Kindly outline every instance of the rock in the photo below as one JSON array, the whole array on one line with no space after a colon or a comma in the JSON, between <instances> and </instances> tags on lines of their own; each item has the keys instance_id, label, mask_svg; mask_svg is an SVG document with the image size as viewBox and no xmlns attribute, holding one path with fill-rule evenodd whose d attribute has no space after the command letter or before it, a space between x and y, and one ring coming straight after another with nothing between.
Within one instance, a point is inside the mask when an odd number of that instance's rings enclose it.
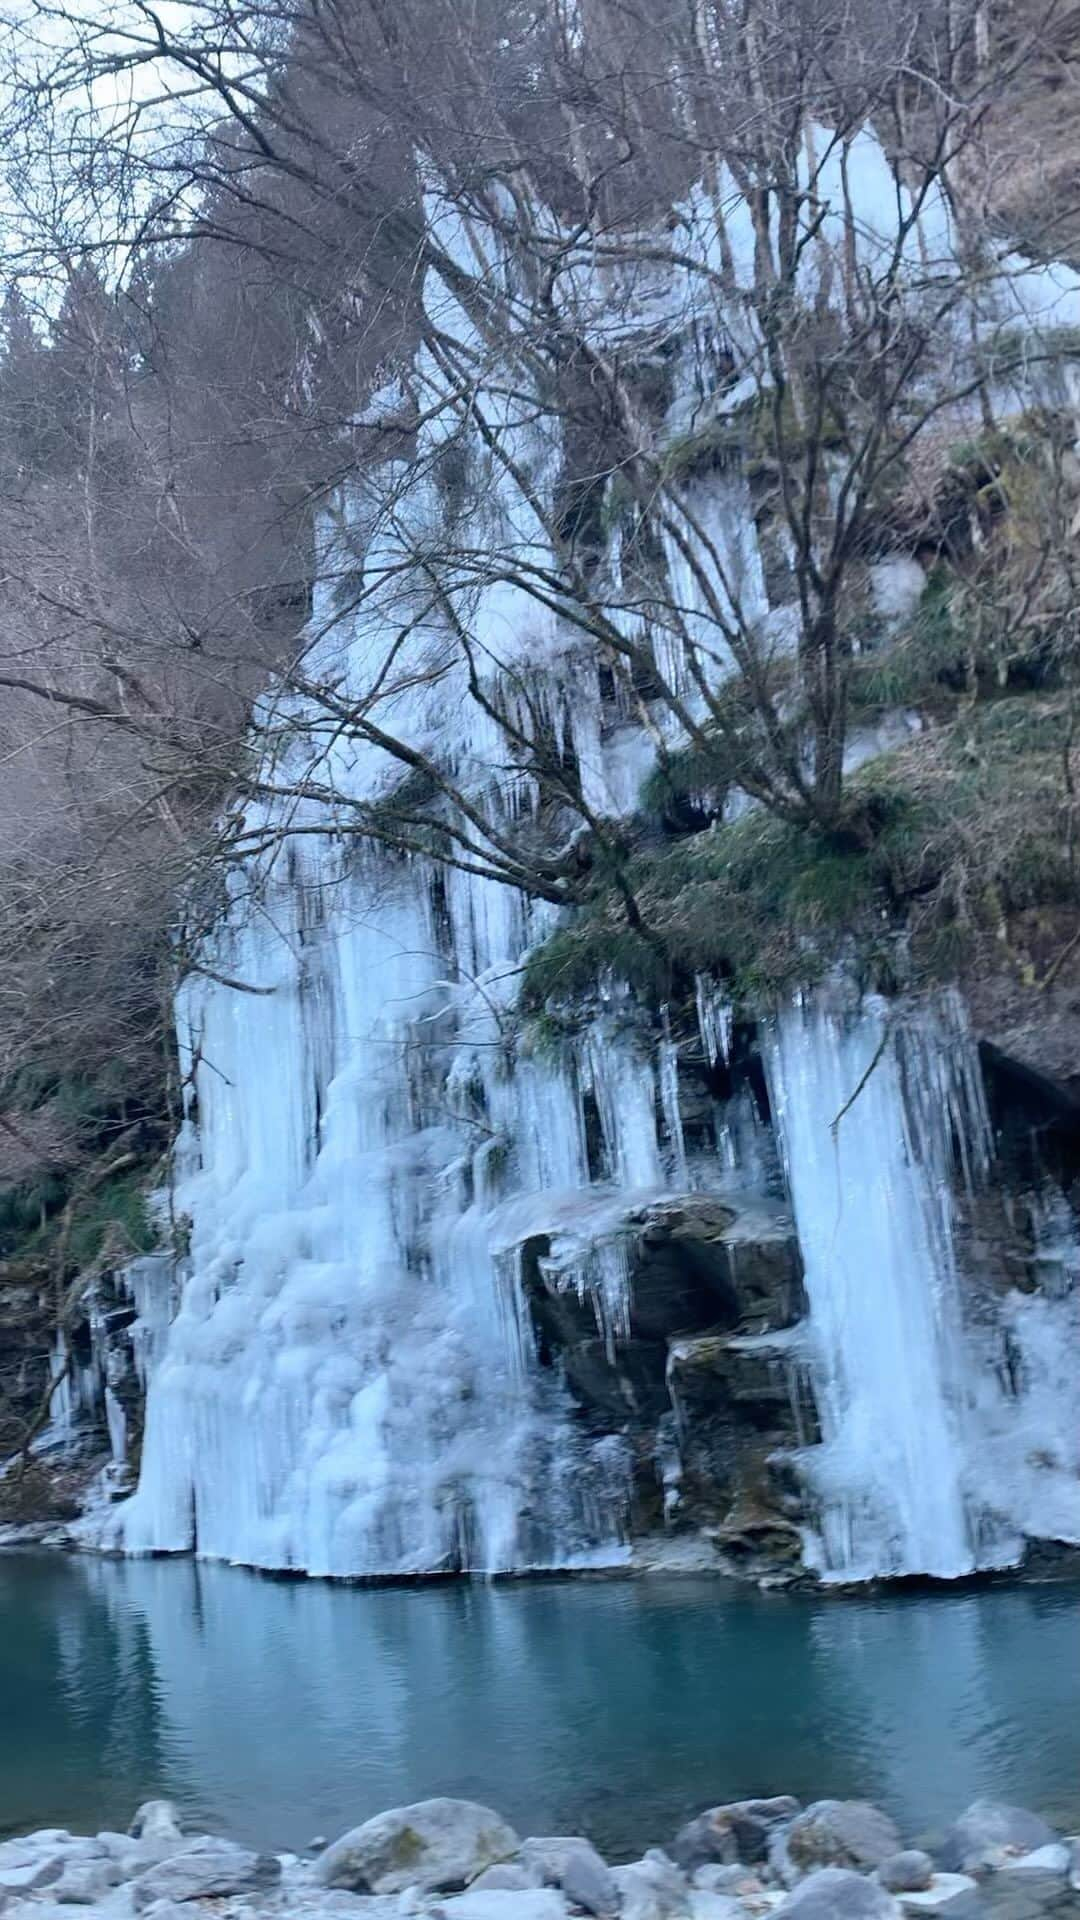
<instances>
[{"instance_id":1,"label":"rock","mask_svg":"<svg viewBox=\"0 0 1080 1920\"><path fill-rule=\"evenodd\" d=\"M692 1920L746 1920L746 1908L733 1896L694 1887L689 1894Z\"/></svg>"},{"instance_id":2,"label":"rock","mask_svg":"<svg viewBox=\"0 0 1080 1920\"><path fill-rule=\"evenodd\" d=\"M633 1333L665 1338L719 1324L780 1327L792 1324L804 1310L799 1254L788 1214L763 1202L734 1208L706 1195L682 1195L655 1202L636 1217L640 1226L633 1258L631 1321Z\"/></svg>"},{"instance_id":3,"label":"rock","mask_svg":"<svg viewBox=\"0 0 1080 1920\"><path fill-rule=\"evenodd\" d=\"M880 1884L893 1894L924 1891L930 1887L934 1870L930 1855L918 1849L906 1849L892 1855L880 1864L876 1874Z\"/></svg>"},{"instance_id":4,"label":"rock","mask_svg":"<svg viewBox=\"0 0 1080 1920\"><path fill-rule=\"evenodd\" d=\"M749 1800L721 1805L705 1811L681 1829L672 1845L671 1853L676 1862L688 1872L710 1862L725 1864L758 1862L766 1860L771 1836L778 1827L793 1819L800 1812L800 1802L790 1797L782 1796L771 1799Z\"/></svg>"},{"instance_id":5,"label":"rock","mask_svg":"<svg viewBox=\"0 0 1080 1920\"><path fill-rule=\"evenodd\" d=\"M692 1875L693 1886L701 1890L730 1895L742 1899L764 1891L759 1877L743 1865L720 1865L708 1863L696 1868Z\"/></svg>"},{"instance_id":6,"label":"rock","mask_svg":"<svg viewBox=\"0 0 1080 1920\"><path fill-rule=\"evenodd\" d=\"M592 1336L564 1348L561 1356L570 1390L584 1405L615 1420L656 1421L671 1408L666 1381L667 1348L660 1342L635 1339L621 1340L612 1353L604 1339Z\"/></svg>"},{"instance_id":7,"label":"rock","mask_svg":"<svg viewBox=\"0 0 1080 1920\"><path fill-rule=\"evenodd\" d=\"M471 1883L470 1891L525 1891L544 1884L539 1872L512 1861L488 1868Z\"/></svg>"},{"instance_id":8,"label":"rock","mask_svg":"<svg viewBox=\"0 0 1080 1920\"><path fill-rule=\"evenodd\" d=\"M561 1883L563 1893L572 1904L603 1920L619 1912L619 1890L610 1869L590 1843L583 1841L580 1846L570 1850L564 1867Z\"/></svg>"},{"instance_id":9,"label":"rock","mask_svg":"<svg viewBox=\"0 0 1080 1920\"><path fill-rule=\"evenodd\" d=\"M543 1887L520 1890L497 1890L479 1891L471 1886L465 1892L446 1901L434 1911L446 1916L446 1920L567 1920L567 1905L562 1895L553 1888Z\"/></svg>"},{"instance_id":10,"label":"rock","mask_svg":"<svg viewBox=\"0 0 1080 1920\"><path fill-rule=\"evenodd\" d=\"M414 1886L426 1891L453 1892L469 1885L488 1867L509 1859L519 1848L518 1836L496 1812L475 1803L443 1797L384 1812L342 1836L321 1856L315 1867L316 1878L325 1886L369 1893L395 1893Z\"/></svg>"},{"instance_id":11,"label":"rock","mask_svg":"<svg viewBox=\"0 0 1080 1920\"><path fill-rule=\"evenodd\" d=\"M211 1836L202 1836L144 1871L132 1882L132 1898L136 1912L142 1912L159 1900L180 1902L261 1891L278 1884L282 1868L275 1856L258 1854L228 1841Z\"/></svg>"},{"instance_id":12,"label":"rock","mask_svg":"<svg viewBox=\"0 0 1080 1920\"><path fill-rule=\"evenodd\" d=\"M1041 1817L1027 1810L984 1799L974 1802L950 1829L940 1853L939 1863L945 1870L976 1874L995 1870L1010 1859L1054 1843L1058 1836Z\"/></svg>"},{"instance_id":13,"label":"rock","mask_svg":"<svg viewBox=\"0 0 1080 1920\"><path fill-rule=\"evenodd\" d=\"M1067 1836L1064 1843L1070 1850L1070 1864L1066 1874L1070 1888L1080 1891L1080 1836Z\"/></svg>"},{"instance_id":14,"label":"rock","mask_svg":"<svg viewBox=\"0 0 1080 1920\"><path fill-rule=\"evenodd\" d=\"M977 1882L968 1875L955 1872L938 1872L933 1875L929 1888L925 1890L906 1892L899 1895L900 1904L903 1910L915 1914L934 1911L947 1906L958 1897L976 1892Z\"/></svg>"},{"instance_id":15,"label":"rock","mask_svg":"<svg viewBox=\"0 0 1080 1920\"><path fill-rule=\"evenodd\" d=\"M140 1850L138 1842L129 1835L105 1830L95 1836L106 1857L116 1862L122 1877L132 1877L139 1868L140 1862Z\"/></svg>"},{"instance_id":16,"label":"rock","mask_svg":"<svg viewBox=\"0 0 1080 1920\"><path fill-rule=\"evenodd\" d=\"M574 1850L591 1845L581 1835L566 1836L529 1836L521 1843L515 1862L533 1875L533 1885L561 1886L567 1862Z\"/></svg>"},{"instance_id":17,"label":"rock","mask_svg":"<svg viewBox=\"0 0 1080 1920\"><path fill-rule=\"evenodd\" d=\"M135 1813L128 1832L133 1838L156 1841L182 1838L177 1810L172 1802L162 1799L143 1802Z\"/></svg>"},{"instance_id":18,"label":"rock","mask_svg":"<svg viewBox=\"0 0 1080 1920\"><path fill-rule=\"evenodd\" d=\"M672 1860L662 1851L653 1849L637 1862L611 1869L619 1891L622 1920L670 1920L670 1916L689 1916L691 1909L689 1888L684 1878Z\"/></svg>"},{"instance_id":19,"label":"rock","mask_svg":"<svg viewBox=\"0 0 1080 1920\"><path fill-rule=\"evenodd\" d=\"M190 1916L183 1907L174 1902L167 1900L159 1900L145 1910L145 1920L190 1920Z\"/></svg>"},{"instance_id":20,"label":"rock","mask_svg":"<svg viewBox=\"0 0 1080 1920\"><path fill-rule=\"evenodd\" d=\"M59 1881L49 1889L50 1897L61 1904L94 1905L106 1898L122 1877L116 1861L104 1860L66 1862Z\"/></svg>"},{"instance_id":21,"label":"rock","mask_svg":"<svg viewBox=\"0 0 1080 1920\"><path fill-rule=\"evenodd\" d=\"M529 1876L527 1884L558 1886L574 1905L598 1916L613 1915L619 1910L618 1888L609 1868L589 1841L579 1836L534 1836L526 1839L520 1847L515 1869Z\"/></svg>"},{"instance_id":22,"label":"rock","mask_svg":"<svg viewBox=\"0 0 1080 1920\"><path fill-rule=\"evenodd\" d=\"M899 1832L892 1820L871 1803L860 1801L823 1800L813 1804L795 1818L786 1834L787 1855L796 1868L805 1871L818 1867L850 1868L865 1871L879 1866L887 1859L901 1850Z\"/></svg>"},{"instance_id":23,"label":"rock","mask_svg":"<svg viewBox=\"0 0 1080 1920\"><path fill-rule=\"evenodd\" d=\"M826 1867L810 1873L786 1898L775 1912L787 1920L831 1920L899 1920L900 1908L891 1894L866 1876L846 1868ZM859 1805L863 1803L833 1803Z\"/></svg>"},{"instance_id":24,"label":"rock","mask_svg":"<svg viewBox=\"0 0 1080 1920\"><path fill-rule=\"evenodd\" d=\"M1064 1877L1068 1874L1072 1858L1069 1846L1063 1842L1051 1842L1027 1853L1002 1861L1003 1870L1016 1871L1041 1871Z\"/></svg>"},{"instance_id":25,"label":"rock","mask_svg":"<svg viewBox=\"0 0 1080 1920\"><path fill-rule=\"evenodd\" d=\"M25 1894L52 1885L60 1879L63 1869L63 1858L60 1854L43 1852L28 1858L21 1864L0 1865L0 1891L12 1894Z\"/></svg>"}]
</instances>

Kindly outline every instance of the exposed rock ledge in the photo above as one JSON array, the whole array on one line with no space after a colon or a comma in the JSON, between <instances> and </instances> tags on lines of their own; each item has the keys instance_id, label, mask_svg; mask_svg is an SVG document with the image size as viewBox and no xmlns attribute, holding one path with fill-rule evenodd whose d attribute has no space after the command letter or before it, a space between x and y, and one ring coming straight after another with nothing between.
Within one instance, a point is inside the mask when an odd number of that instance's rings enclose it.
<instances>
[{"instance_id":1,"label":"exposed rock ledge","mask_svg":"<svg viewBox=\"0 0 1080 1920\"><path fill-rule=\"evenodd\" d=\"M577 1836L521 1838L495 1811L470 1802L439 1798L388 1811L305 1854L260 1854L214 1834L185 1835L169 1802L144 1803L126 1834L107 1830L90 1839L52 1828L0 1843L0 1908L5 1920L70 1920L72 1907L99 1920L279 1920L307 1914L322 1920L407 1920L411 1916L456 1920L767 1920L895 1920L943 1911L953 1920L1035 1920L1044 1911L1064 1920L1080 1916L1080 1838L1059 1836L1038 1815L996 1802L978 1801L950 1827L936 1856L908 1846L889 1816L867 1802L824 1800L805 1808L789 1796L736 1802L709 1808L637 1862L608 1866L588 1840Z\"/></svg>"}]
</instances>

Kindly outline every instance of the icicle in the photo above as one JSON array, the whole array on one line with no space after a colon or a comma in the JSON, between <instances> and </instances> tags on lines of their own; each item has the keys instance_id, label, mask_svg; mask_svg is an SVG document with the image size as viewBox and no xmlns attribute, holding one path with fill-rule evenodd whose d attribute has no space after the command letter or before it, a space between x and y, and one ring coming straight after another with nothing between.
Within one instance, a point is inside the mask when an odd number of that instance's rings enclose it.
<instances>
[{"instance_id":1,"label":"icicle","mask_svg":"<svg viewBox=\"0 0 1080 1920\"><path fill-rule=\"evenodd\" d=\"M633 1035L600 1020L587 1032L582 1053L582 1071L595 1097L611 1175L619 1186L649 1188L663 1185L656 1126L654 1074L651 1063L638 1048Z\"/></svg>"},{"instance_id":2,"label":"icicle","mask_svg":"<svg viewBox=\"0 0 1080 1920\"><path fill-rule=\"evenodd\" d=\"M1016 1552L1015 1534L994 1520L992 1494L973 1485L974 1430L953 1245L947 1135L949 1119L961 1124L973 1085L969 1046L939 1008L907 1015L899 1042L882 1008L871 1005L848 1017L817 1002L782 1013L767 1043L767 1068L803 1254L810 1315L812 1377L824 1442L804 1460L822 1504L821 1566L826 1575L848 1578L920 1572L953 1577Z\"/></svg>"},{"instance_id":3,"label":"icicle","mask_svg":"<svg viewBox=\"0 0 1080 1920\"><path fill-rule=\"evenodd\" d=\"M111 1384L106 1384L104 1396L111 1457L114 1466L121 1466L126 1462L127 1442L127 1422L123 1408L115 1393Z\"/></svg>"},{"instance_id":4,"label":"icicle","mask_svg":"<svg viewBox=\"0 0 1080 1920\"><path fill-rule=\"evenodd\" d=\"M680 1052L671 1037L668 1010L665 1006L662 1013L663 1036L659 1048L659 1080L666 1135L671 1150L675 1183L684 1186L688 1184L688 1167L680 1105L678 1066Z\"/></svg>"},{"instance_id":5,"label":"icicle","mask_svg":"<svg viewBox=\"0 0 1080 1920\"><path fill-rule=\"evenodd\" d=\"M695 996L700 1037L710 1066L714 1066L719 1059L726 1065L730 1058L733 1023L733 1008L714 981L699 973L695 977Z\"/></svg>"}]
</instances>

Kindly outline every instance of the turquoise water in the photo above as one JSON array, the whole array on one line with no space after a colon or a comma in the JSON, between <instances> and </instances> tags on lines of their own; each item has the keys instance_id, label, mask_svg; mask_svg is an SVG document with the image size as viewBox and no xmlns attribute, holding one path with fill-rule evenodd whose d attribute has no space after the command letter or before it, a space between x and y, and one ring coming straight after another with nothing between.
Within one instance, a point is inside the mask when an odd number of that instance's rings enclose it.
<instances>
[{"instance_id":1,"label":"turquoise water","mask_svg":"<svg viewBox=\"0 0 1080 1920\"><path fill-rule=\"evenodd\" d=\"M137 1801L159 1793L176 1799L188 1817L262 1846L302 1846L318 1832L329 1836L387 1806L440 1792L494 1803L524 1831L586 1831L614 1856L665 1841L681 1819L703 1805L742 1794L867 1795L892 1811L910 1838L931 1831L981 1792L1020 1801L1073 1829L1080 1827L1080 1594L1066 1586L829 1599L759 1594L696 1579L369 1590L274 1580L188 1561L119 1562L0 1554L0 1832L56 1823L84 1829L126 1825Z\"/></svg>"}]
</instances>

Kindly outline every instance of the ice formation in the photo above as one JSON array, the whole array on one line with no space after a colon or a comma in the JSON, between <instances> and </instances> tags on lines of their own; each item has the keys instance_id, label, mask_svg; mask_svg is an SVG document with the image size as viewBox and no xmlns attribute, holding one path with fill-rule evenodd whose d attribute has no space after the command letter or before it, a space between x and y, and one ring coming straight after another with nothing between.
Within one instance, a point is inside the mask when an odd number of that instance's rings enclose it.
<instances>
[{"instance_id":1,"label":"ice formation","mask_svg":"<svg viewBox=\"0 0 1080 1920\"><path fill-rule=\"evenodd\" d=\"M460 652L416 559L452 509L437 476L449 429L445 371L422 349L411 372L421 420L414 461L345 487L325 528L307 668L354 699L379 679L394 731L447 768L471 805L470 852L443 870L419 854L365 849L350 831L355 805L391 793L401 771L378 747L312 717L296 695L263 713L283 791L317 739L320 798L292 797L247 823L273 843L238 876L228 913L180 995L178 1019L190 1099L173 1205L192 1225L176 1318L158 1269L131 1269L150 1396L138 1491L110 1524L129 1551L188 1549L253 1565L349 1576L561 1566L624 1555L629 1466L618 1439L590 1440L555 1372L539 1366L514 1255L527 1230L549 1233L563 1280L592 1299L609 1348L628 1328L628 1271L617 1219L637 1199L767 1166L759 1121L737 1106L719 1113L712 1167L690 1166L680 1115L677 1056L666 1030L657 1042L616 989L579 1046L552 1060L524 1051L512 1015L521 959L555 911L469 868L537 803L529 771L509 766L497 725L472 694ZM770 1075L805 1258L823 1446L804 1462L823 1516L813 1551L831 1573L957 1572L1016 1552L1022 1500L987 1463L1012 1451L1004 1392L981 1393L956 1288L948 1165L952 1124L982 1154L974 1081L932 1026L904 1044L883 1033L878 1012L853 1022L820 1009L792 1009L769 1040ZM486 697L511 709L523 670L559 747L573 753L588 806L606 816L632 810L654 745L632 714L606 709L596 651L571 622L497 569L477 581L469 614ZM669 534L667 555L683 631L658 624L651 640L664 678L686 690L685 635L701 632L722 675L707 599L738 591L743 609L785 642L791 609L771 605L745 479L721 468L684 489L685 540L703 540L695 569ZM675 365L672 433L746 401L712 372L697 282L676 264L641 269L631 302L615 299L602 255L568 242L562 275L580 324L662 346ZM479 478L470 547L513 548L517 571L556 569L545 527L508 478L511 464L549 501L562 460L556 425L534 420L494 369L478 394L508 460L493 463L479 434L467 452ZM1019 1299L1008 1308L1021 1407L1036 1446L1069 1450L1051 1308ZM678 250L709 265L723 227L738 283L755 270L750 212L720 183L723 217L702 189L679 210ZM849 166L863 251L871 262L895 222L897 183L869 133ZM1002 299L1057 323L1080 306L1077 277L1034 269L1004 275ZM507 269L492 242L433 201L433 229L464 275ZM457 295L430 269L424 295L431 320L468 358L481 344ZM715 983L698 983L702 1043L714 1067L731 1049L731 1012ZM921 268L950 248L947 210L932 198L908 240ZM840 220L818 215L803 261L810 292L843 234ZM606 557L612 622L641 621L622 596L619 530ZM341 613L340 585L360 557L366 586L361 611ZM814 207L847 194L838 151ZM1053 1529L1074 1530L1063 1475ZM388 389L364 417L392 416L401 396ZM746 329L749 309L737 301L724 324ZM831 1124L864 1075L851 1115ZM388 664L387 634L405 635Z\"/></svg>"},{"instance_id":2,"label":"ice formation","mask_svg":"<svg viewBox=\"0 0 1080 1920\"><path fill-rule=\"evenodd\" d=\"M1080 1345L1080 1258L1074 1228L1050 1214L1039 1225L1054 1283L1029 1297L1011 1288L999 1306L976 1286L977 1273L961 1284L956 1252L956 1181L977 1185L988 1169L990 1146L978 1058L958 1001L950 997L898 1013L872 1001L844 1011L821 997L783 1012L769 1033L765 1054L804 1264L810 1315L804 1338L823 1441L801 1457L820 1517L808 1538L807 1560L827 1577L853 1579L920 1573L949 1578L1018 1561L1026 1535L1080 1542L1080 1460L1069 1380Z\"/></svg>"}]
</instances>

